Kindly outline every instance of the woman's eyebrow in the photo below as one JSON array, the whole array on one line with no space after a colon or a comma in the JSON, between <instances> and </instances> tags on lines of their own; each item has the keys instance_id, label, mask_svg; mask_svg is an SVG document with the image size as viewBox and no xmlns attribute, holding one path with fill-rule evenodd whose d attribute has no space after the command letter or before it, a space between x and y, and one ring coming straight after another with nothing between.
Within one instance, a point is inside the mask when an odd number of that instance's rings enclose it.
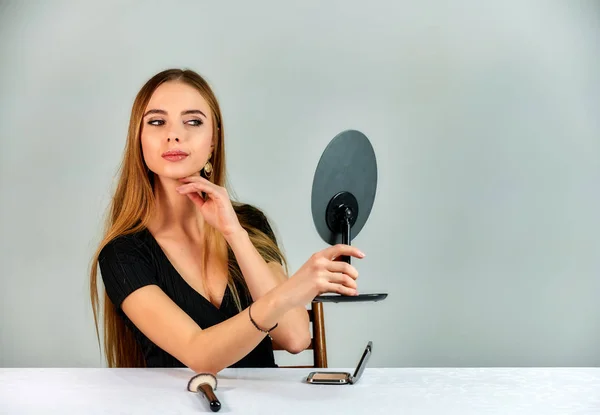
<instances>
[{"instance_id":1,"label":"woman's eyebrow","mask_svg":"<svg viewBox=\"0 0 600 415\"><path fill-rule=\"evenodd\" d=\"M142 116L145 117L151 114L158 114L167 115L167 111L159 109L150 109ZM189 109L191 110L186 110L181 112L181 115L196 114L200 114L206 118L206 116L202 111L195 109Z\"/></svg>"}]
</instances>

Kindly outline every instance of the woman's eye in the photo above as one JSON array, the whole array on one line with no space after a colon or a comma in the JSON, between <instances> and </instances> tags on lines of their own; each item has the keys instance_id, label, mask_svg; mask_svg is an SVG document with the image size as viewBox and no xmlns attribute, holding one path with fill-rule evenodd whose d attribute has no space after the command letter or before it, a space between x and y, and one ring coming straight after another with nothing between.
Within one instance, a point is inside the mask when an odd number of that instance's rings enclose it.
<instances>
[{"instance_id":1,"label":"woman's eye","mask_svg":"<svg viewBox=\"0 0 600 415\"><path fill-rule=\"evenodd\" d=\"M161 126L165 124L165 121L160 119L157 119L148 121L149 126L150 125L157 126ZM196 119L192 119L194 120L189 120L185 122L186 124L194 126L199 126L203 124L202 120Z\"/></svg>"}]
</instances>

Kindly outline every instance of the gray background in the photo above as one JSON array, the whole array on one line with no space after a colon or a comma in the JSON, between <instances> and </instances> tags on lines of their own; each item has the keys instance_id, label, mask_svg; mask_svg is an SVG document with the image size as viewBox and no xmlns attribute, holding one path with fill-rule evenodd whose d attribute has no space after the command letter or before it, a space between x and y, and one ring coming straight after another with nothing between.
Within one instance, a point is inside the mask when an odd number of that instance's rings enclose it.
<instances>
[{"instance_id":1,"label":"gray background","mask_svg":"<svg viewBox=\"0 0 600 415\"><path fill-rule=\"evenodd\" d=\"M129 112L135 94L148 77L167 67L189 67L203 74L214 87L224 111L229 175L236 196L267 211L294 271L314 252L325 247L313 226L309 200L314 170L325 145L341 130L357 128L370 138L378 158L379 184L371 218L354 241L368 256L357 264L362 292L389 291L388 300L378 303L325 305L330 367L353 367L368 339L375 343L371 366L596 366L600 364L600 192L600 6L592 1L458 1L454 2L414 1L62 2L56 1L0 2L0 366L103 366L95 336L87 288L89 259L99 240L101 225L124 146ZM278 356L280 364L305 362L311 356Z\"/></svg>"}]
</instances>

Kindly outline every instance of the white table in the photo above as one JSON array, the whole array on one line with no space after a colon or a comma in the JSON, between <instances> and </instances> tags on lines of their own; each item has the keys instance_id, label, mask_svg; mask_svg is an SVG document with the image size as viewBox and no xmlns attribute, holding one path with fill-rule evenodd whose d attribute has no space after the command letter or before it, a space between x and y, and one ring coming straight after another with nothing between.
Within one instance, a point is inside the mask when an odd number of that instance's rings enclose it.
<instances>
[{"instance_id":1,"label":"white table","mask_svg":"<svg viewBox=\"0 0 600 415\"><path fill-rule=\"evenodd\" d=\"M479 414L600 414L600 368L504 368L462 369L367 368L357 385L312 385L302 382L310 369L281 369L227 369L219 373L216 393L222 404L221 413L252 414L302 415L323 414ZM0 369L0 414L172 414L187 414L210 413L207 404L197 395L186 391L187 381L194 373L186 369Z\"/></svg>"}]
</instances>

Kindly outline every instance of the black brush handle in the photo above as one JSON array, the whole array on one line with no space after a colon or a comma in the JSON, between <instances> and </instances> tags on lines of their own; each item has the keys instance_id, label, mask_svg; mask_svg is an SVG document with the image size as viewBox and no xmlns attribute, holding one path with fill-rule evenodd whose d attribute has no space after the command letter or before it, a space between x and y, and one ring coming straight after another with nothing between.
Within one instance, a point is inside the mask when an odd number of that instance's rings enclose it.
<instances>
[{"instance_id":1,"label":"black brush handle","mask_svg":"<svg viewBox=\"0 0 600 415\"><path fill-rule=\"evenodd\" d=\"M221 408L221 403L217 398L214 392L212 387L208 384L204 383L197 388L202 392L201 395L208 400L211 411L218 412Z\"/></svg>"}]
</instances>

